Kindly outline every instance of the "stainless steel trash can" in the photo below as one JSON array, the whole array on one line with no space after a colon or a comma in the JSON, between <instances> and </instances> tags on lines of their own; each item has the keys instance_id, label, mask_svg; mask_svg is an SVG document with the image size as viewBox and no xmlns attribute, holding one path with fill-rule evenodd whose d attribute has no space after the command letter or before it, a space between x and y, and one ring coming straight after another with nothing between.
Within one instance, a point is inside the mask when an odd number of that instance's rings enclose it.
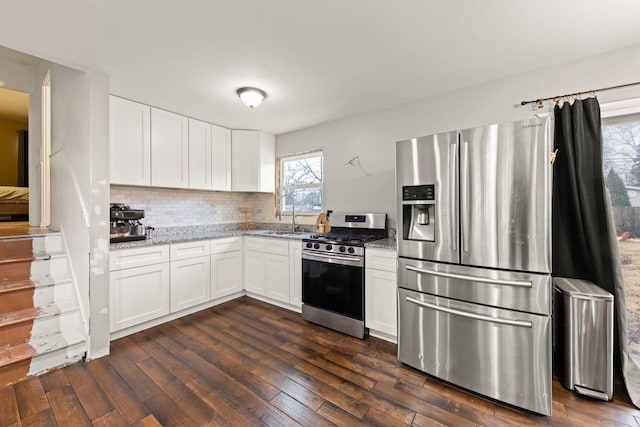
<instances>
[{"instance_id":1,"label":"stainless steel trash can","mask_svg":"<svg viewBox=\"0 0 640 427\"><path fill-rule=\"evenodd\" d=\"M553 349L554 369L558 378L563 386L580 394L598 399L609 400L613 399L613 296L601 288L590 282L576 279L554 278L553 323Z\"/></svg>"}]
</instances>

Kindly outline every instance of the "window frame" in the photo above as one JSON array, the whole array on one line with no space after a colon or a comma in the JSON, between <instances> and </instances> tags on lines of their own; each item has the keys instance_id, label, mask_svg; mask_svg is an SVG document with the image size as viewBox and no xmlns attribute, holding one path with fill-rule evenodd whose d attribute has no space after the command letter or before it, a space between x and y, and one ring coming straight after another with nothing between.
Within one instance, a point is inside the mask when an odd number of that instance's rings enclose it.
<instances>
[{"instance_id":1,"label":"window frame","mask_svg":"<svg viewBox=\"0 0 640 427\"><path fill-rule=\"evenodd\" d=\"M281 195L289 188L297 189L316 188L320 188L321 200L321 209L318 211L300 211L296 208L295 212L296 216L303 215L315 216L324 210L324 154L322 149L308 151L282 156L277 159L278 164L277 173L277 183L275 195L276 199L275 203L276 207L276 216L287 215L292 215L292 211L282 211L282 200ZM289 185L284 185L283 180L284 163L314 157L319 157L321 162L321 183Z\"/></svg>"}]
</instances>

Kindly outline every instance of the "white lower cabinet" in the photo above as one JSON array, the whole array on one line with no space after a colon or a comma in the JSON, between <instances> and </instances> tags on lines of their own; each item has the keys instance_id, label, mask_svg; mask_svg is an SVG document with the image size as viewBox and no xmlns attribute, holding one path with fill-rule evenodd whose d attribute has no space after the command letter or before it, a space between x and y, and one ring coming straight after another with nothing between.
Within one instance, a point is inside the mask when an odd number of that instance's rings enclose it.
<instances>
[{"instance_id":1,"label":"white lower cabinet","mask_svg":"<svg viewBox=\"0 0 640 427\"><path fill-rule=\"evenodd\" d=\"M167 320L175 318L184 310L202 305L234 295L239 295L245 290L252 296L261 297L270 302L294 309L301 307L302 280L301 241L262 237L241 236L237 237L198 241L168 245L161 245L111 251L110 257L110 332L122 331L120 335L141 330L132 327L154 320L156 324L162 322L162 317L167 316Z\"/></svg>"},{"instance_id":2,"label":"white lower cabinet","mask_svg":"<svg viewBox=\"0 0 640 427\"><path fill-rule=\"evenodd\" d=\"M243 290L242 271L242 237L234 237L236 238L219 239L211 241L211 298L215 299L241 292Z\"/></svg>"},{"instance_id":3,"label":"white lower cabinet","mask_svg":"<svg viewBox=\"0 0 640 427\"><path fill-rule=\"evenodd\" d=\"M288 303L290 302L290 294L289 283L290 279L289 260L289 255L278 255L268 254L266 260L266 296L270 298L281 302Z\"/></svg>"},{"instance_id":4,"label":"white lower cabinet","mask_svg":"<svg viewBox=\"0 0 640 427\"><path fill-rule=\"evenodd\" d=\"M397 335L397 300L396 255L395 251L389 250L367 248L365 254L365 326L370 329L370 333L395 342Z\"/></svg>"},{"instance_id":5,"label":"white lower cabinet","mask_svg":"<svg viewBox=\"0 0 640 427\"><path fill-rule=\"evenodd\" d=\"M117 331L170 314L170 272L168 261L163 263L112 271L110 275L110 328L111 332Z\"/></svg>"},{"instance_id":6,"label":"white lower cabinet","mask_svg":"<svg viewBox=\"0 0 640 427\"><path fill-rule=\"evenodd\" d=\"M292 299L292 295L299 297L300 291L291 288L293 274L292 273L292 257L289 240L273 238L268 238L245 236L245 264L244 268L245 274L245 291L288 305L300 306ZM301 242L296 241L297 245L301 248ZM300 266L300 278L301 276L301 264Z\"/></svg>"},{"instance_id":7,"label":"white lower cabinet","mask_svg":"<svg viewBox=\"0 0 640 427\"><path fill-rule=\"evenodd\" d=\"M209 256L192 258L180 260L171 262L171 313L175 312L200 304L210 301L211 275L210 271L211 265Z\"/></svg>"},{"instance_id":8,"label":"white lower cabinet","mask_svg":"<svg viewBox=\"0 0 640 427\"><path fill-rule=\"evenodd\" d=\"M244 286L246 291L254 293L261 296L266 296L266 262L267 254L261 252L251 251L247 250L244 255L244 269L245 275Z\"/></svg>"},{"instance_id":9,"label":"white lower cabinet","mask_svg":"<svg viewBox=\"0 0 640 427\"><path fill-rule=\"evenodd\" d=\"M171 269L171 313L176 312L210 301L211 276L210 270L211 266L210 262L210 241L205 240L174 244L170 245Z\"/></svg>"}]
</instances>

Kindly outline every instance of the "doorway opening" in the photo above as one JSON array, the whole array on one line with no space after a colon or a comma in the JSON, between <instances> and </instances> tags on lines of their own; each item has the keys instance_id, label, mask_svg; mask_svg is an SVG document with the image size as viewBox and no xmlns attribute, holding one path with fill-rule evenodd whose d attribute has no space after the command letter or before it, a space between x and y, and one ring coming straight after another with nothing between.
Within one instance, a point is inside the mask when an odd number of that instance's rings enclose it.
<instances>
[{"instance_id":1,"label":"doorway opening","mask_svg":"<svg viewBox=\"0 0 640 427\"><path fill-rule=\"evenodd\" d=\"M15 223L28 221L29 215L29 94L4 88L0 88L0 223L11 222Z\"/></svg>"}]
</instances>

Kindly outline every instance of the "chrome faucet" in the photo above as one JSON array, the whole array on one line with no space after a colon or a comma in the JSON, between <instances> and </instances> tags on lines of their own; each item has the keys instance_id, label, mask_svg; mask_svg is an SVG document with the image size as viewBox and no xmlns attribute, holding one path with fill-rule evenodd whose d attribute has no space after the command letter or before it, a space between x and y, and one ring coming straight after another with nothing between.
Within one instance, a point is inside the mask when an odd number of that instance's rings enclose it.
<instances>
[{"instance_id":1,"label":"chrome faucet","mask_svg":"<svg viewBox=\"0 0 640 427\"><path fill-rule=\"evenodd\" d=\"M295 232L298 230L298 225L296 224L295 217L295 202L294 198L292 194L285 194L281 196L279 200L285 199L284 198L288 197L291 199L292 207L292 231ZM282 210L280 210L279 214L280 219L282 215Z\"/></svg>"}]
</instances>

